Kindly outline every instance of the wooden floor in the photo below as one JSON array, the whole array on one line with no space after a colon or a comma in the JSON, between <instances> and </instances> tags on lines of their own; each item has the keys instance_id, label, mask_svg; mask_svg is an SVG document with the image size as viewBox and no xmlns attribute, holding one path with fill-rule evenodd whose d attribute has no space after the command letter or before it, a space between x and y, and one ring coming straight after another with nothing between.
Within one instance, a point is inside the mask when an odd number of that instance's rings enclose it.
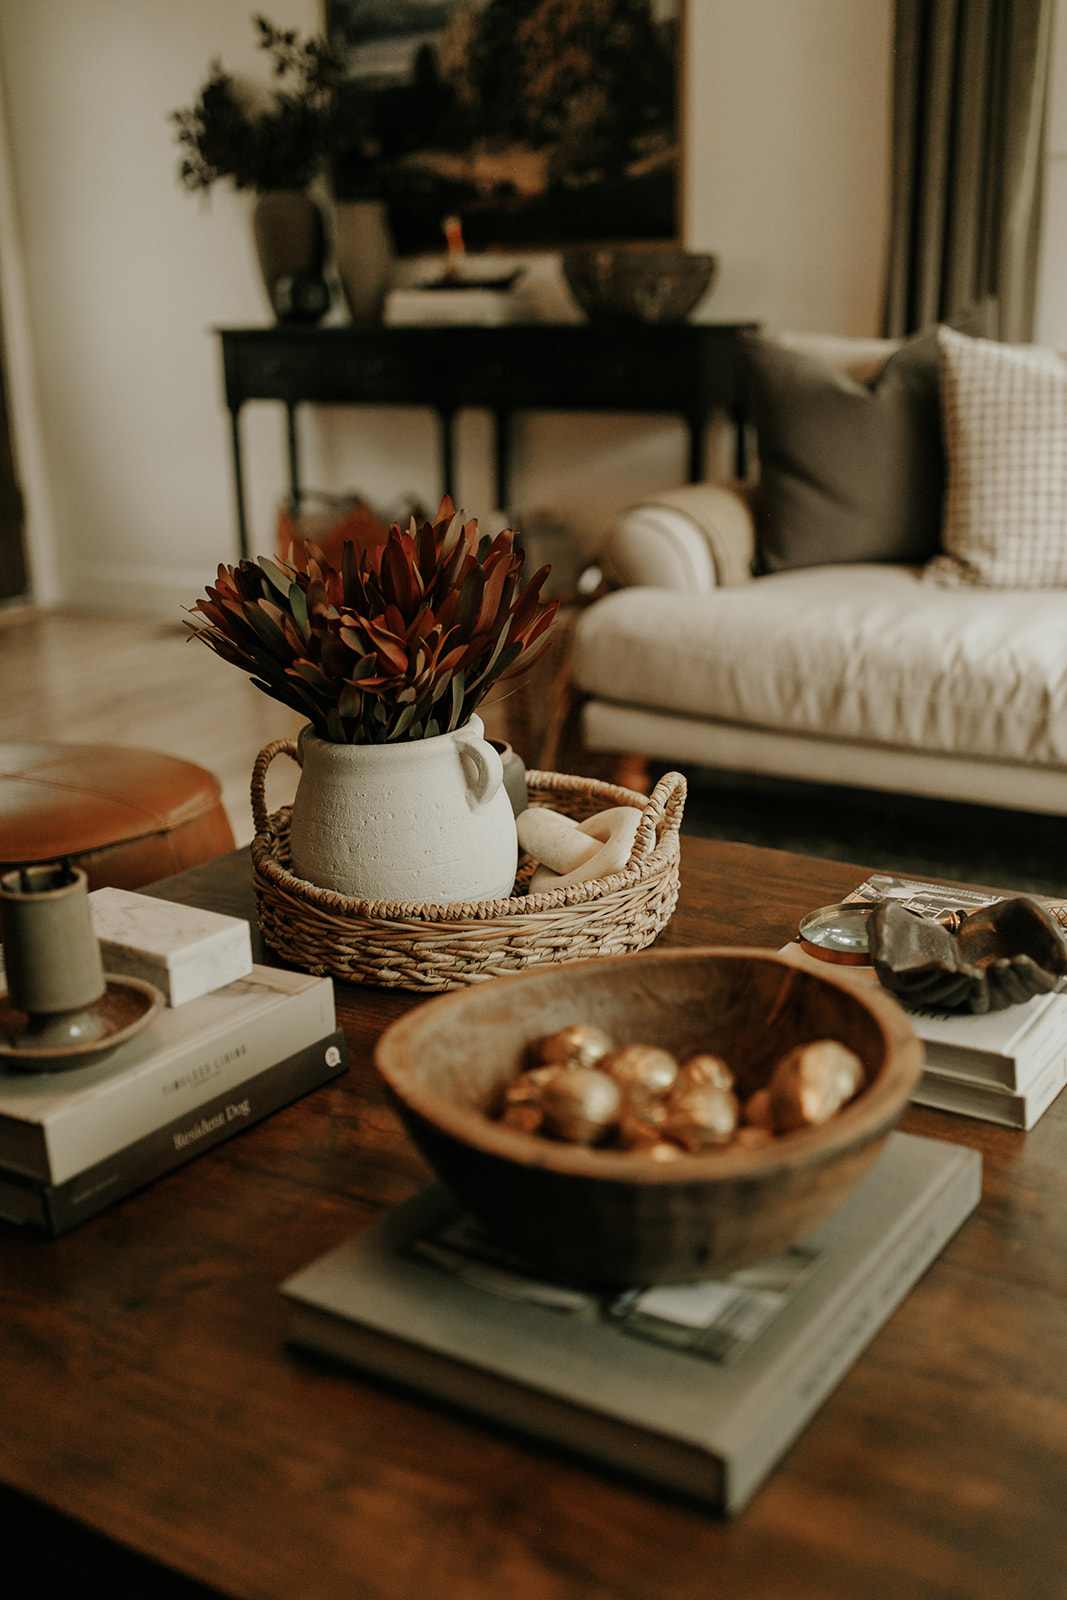
<instances>
[{"instance_id":1,"label":"wooden floor","mask_svg":"<svg viewBox=\"0 0 1067 1600\"><path fill-rule=\"evenodd\" d=\"M180 622L15 609L0 613L0 740L7 743L37 739L114 743L158 750L198 762L217 775L238 844L248 843L253 833L249 792L251 768L258 751L277 738L293 738L305 719L259 692L244 675L192 638ZM281 756L270 767L267 798L271 808L291 800L298 774L294 764ZM503 736L492 707L485 717L488 732Z\"/></svg>"}]
</instances>

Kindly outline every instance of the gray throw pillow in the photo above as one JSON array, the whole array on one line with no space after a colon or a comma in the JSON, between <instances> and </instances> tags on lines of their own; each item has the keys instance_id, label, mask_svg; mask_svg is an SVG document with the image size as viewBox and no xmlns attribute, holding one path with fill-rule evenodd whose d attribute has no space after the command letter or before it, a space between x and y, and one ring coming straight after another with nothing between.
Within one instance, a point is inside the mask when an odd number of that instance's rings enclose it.
<instances>
[{"instance_id":1,"label":"gray throw pillow","mask_svg":"<svg viewBox=\"0 0 1067 1600\"><path fill-rule=\"evenodd\" d=\"M756 498L757 570L765 572L832 563L861 562L924 563L940 549L945 472L939 401L938 352L936 328L907 340L869 384L859 382L832 365L763 335L744 335L744 351L760 460L760 479Z\"/></svg>"}]
</instances>

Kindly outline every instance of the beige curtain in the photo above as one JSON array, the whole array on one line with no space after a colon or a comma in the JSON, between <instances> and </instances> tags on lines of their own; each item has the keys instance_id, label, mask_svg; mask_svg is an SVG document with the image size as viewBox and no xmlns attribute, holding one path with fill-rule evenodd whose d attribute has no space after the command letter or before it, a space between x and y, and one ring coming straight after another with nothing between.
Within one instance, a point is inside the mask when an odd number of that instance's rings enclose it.
<instances>
[{"instance_id":1,"label":"beige curtain","mask_svg":"<svg viewBox=\"0 0 1067 1600\"><path fill-rule=\"evenodd\" d=\"M1041 217L1042 157L1054 0L897 0L895 15L892 212L885 331L894 336L961 315L990 296L998 303L998 337L1017 343L1032 337L1037 249Z\"/></svg>"}]
</instances>

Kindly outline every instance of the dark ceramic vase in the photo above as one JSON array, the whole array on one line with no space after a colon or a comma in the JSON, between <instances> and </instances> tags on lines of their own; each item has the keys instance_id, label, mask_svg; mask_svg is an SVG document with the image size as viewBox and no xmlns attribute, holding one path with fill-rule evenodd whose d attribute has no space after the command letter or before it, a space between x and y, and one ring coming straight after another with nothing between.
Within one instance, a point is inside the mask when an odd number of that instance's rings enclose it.
<instances>
[{"instance_id":1,"label":"dark ceramic vase","mask_svg":"<svg viewBox=\"0 0 1067 1600\"><path fill-rule=\"evenodd\" d=\"M299 308L315 299L313 295L293 294L294 286L324 285L323 272L326 250L325 224L320 207L302 190L272 190L261 195L256 202L253 218L253 229L258 262L271 307L283 321L303 314ZM327 308L322 303L318 316Z\"/></svg>"}]
</instances>

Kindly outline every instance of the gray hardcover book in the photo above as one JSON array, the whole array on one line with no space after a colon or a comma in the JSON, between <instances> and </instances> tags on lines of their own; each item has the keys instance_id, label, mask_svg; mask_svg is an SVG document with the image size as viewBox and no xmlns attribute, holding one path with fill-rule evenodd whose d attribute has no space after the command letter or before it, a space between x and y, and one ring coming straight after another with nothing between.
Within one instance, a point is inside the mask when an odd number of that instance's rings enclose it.
<instances>
[{"instance_id":1,"label":"gray hardcover book","mask_svg":"<svg viewBox=\"0 0 1067 1600\"><path fill-rule=\"evenodd\" d=\"M145 1030L97 1062L59 1071L27 1073L8 1063L0 1067L0 1168L48 1183L63 1182L322 1037L336 1027L332 980L270 967L254 966L250 975L174 1008L165 1007Z\"/></svg>"},{"instance_id":2,"label":"gray hardcover book","mask_svg":"<svg viewBox=\"0 0 1067 1600\"><path fill-rule=\"evenodd\" d=\"M46 1184L0 1171L0 1218L58 1236L239 1133L347 1070L347 1048L342 1030L337 1030L269 1067L60 1184Z\"/></svg>"},{"instance_id":3,"label":"gray hardcover book","mask_svg":"<svg viewBox=\"0 0 1067 1600\"><path fill-rule=\"evenodd\" d=\"M796 1250L721 1283L603 1295L578 1285L545 1285L486 1255L472 1261L454 1235L465 1226L448 1191L436 1186L386 1215L379 1223L296 1273L280 1287L289 1301L291 1341L568 1449L584 1457L696 1498L728 1514L737 1512L979 1200L981 1155L946 1142L893 1133L874 1166L837 1212Z\"/></svg>"}]
</instances>

